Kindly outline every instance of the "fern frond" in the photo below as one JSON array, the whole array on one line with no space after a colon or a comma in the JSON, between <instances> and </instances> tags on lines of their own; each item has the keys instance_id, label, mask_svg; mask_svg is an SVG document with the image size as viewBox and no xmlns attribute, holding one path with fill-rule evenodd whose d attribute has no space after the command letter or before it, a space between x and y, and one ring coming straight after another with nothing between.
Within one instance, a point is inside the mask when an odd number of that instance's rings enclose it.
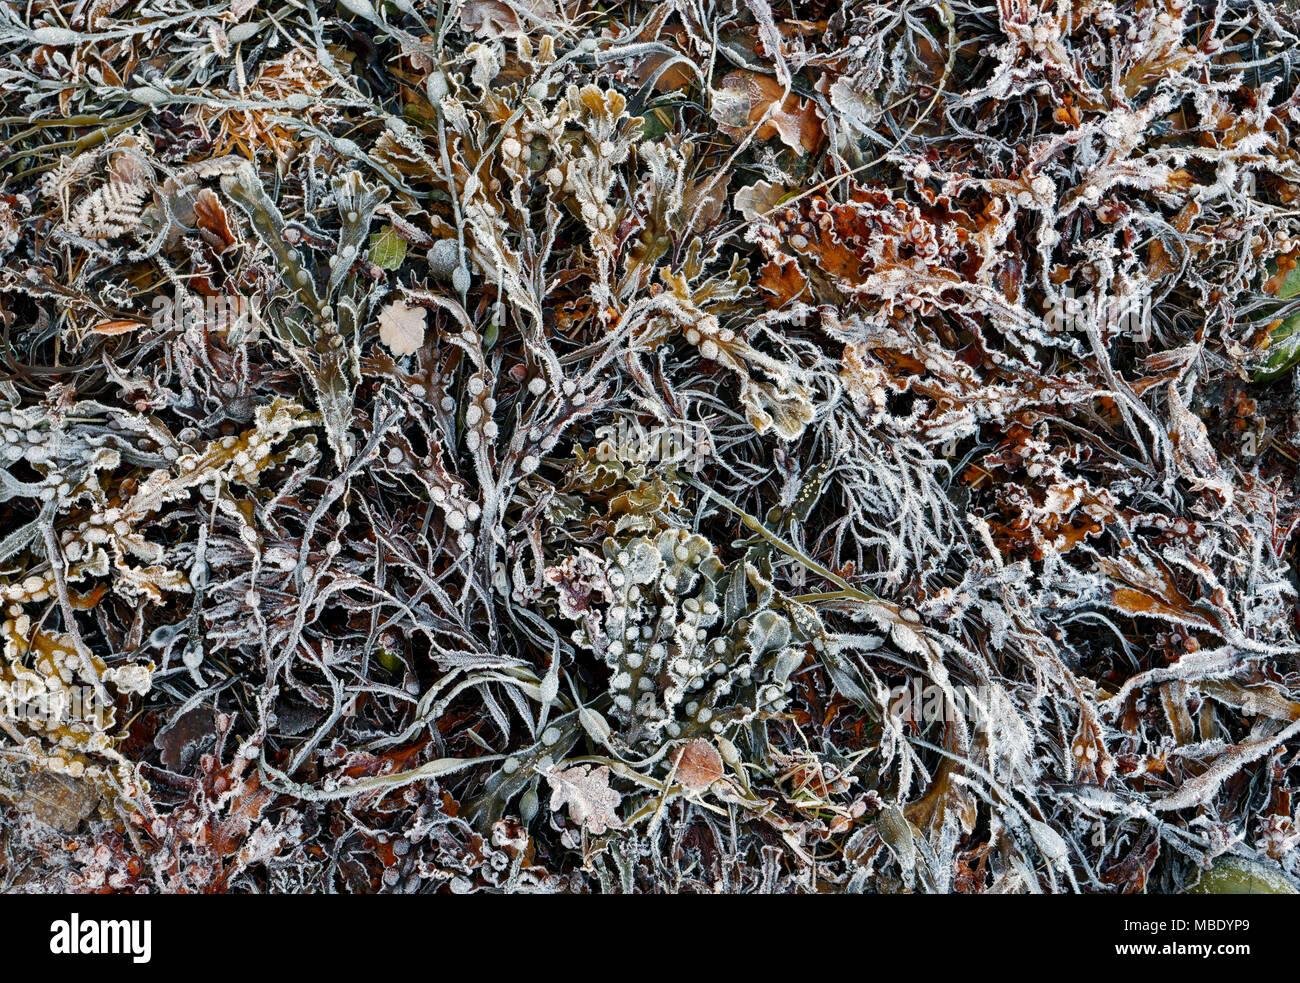
<instances>
[{"instance_id":1,"label":"fern frond","mask_svg":"<svg viewBox=\"0 0 1300 983\"><path fill-rule=\"evenodd\" d=\"M121 181L112 181L88 195L79 202L63 228L68 234L89 238L111 238L122 235L136 228L140 224L141 206L147 194L147 187L143 184Z\"/></svg>"}]
</instances>

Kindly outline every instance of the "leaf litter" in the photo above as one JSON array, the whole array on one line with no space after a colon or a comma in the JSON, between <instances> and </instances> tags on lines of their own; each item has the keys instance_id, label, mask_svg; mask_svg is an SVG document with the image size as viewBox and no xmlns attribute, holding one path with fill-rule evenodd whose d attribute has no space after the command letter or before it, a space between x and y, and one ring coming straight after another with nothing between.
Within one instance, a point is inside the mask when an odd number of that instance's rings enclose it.
<instances>
[{"instance_id":1,"label":"leaf litter","mask_svg":"<svg viewBox=\"0 0 1300 983\"><path fill-rule=\"evenodd\" d=\"M1297 18L1287 5L1241 0L611 3L547 0L58 3L0 4L0 887L12 891L304 892L1174 892L1238 876L1285 891L1300 877L1296 737L1300 730L1297 594L1300 183Z\"/></svg>"}]
</instances>

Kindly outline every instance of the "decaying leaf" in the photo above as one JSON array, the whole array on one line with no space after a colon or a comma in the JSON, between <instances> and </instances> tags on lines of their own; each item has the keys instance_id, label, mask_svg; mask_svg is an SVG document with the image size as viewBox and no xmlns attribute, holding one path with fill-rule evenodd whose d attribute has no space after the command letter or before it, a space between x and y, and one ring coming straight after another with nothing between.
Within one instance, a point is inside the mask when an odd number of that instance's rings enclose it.
<instances>
[{"instance_id":1,"label":"decaying leaf","mask_svg":"<svg viewBox=\"0 0 1300 983\"><path fill-rule=\"evenodd\" d=\"M379 317L380 340L397 356L411 355L418 350L424 342L426 313L422 307L412 307L402 300L396 300L385 306L381 311Z\"/></svg>"},{"instance_id":2,"label":"decaying leaf","mask_svg":"<svg viewBox=\"0 0 1300 983\"><path fill-rule=\"evenodd\" d=\"M588 764L562 770L554 767L543 773L552 789L550 808L554 810L567 806L570 817L577 823L597 835L622 825L616 811L622 796L609 787L609 767L601 766L594 769Z\"/></svg>"},{"instance_id":3,"label":"decaying leaf","mask_svg":"<svg viewBox=\"0 0 1300 983\"><path fill-rule=\"evenodd\" d=\"M823 138L822 122L814 104L792 94L775 78L748 72L735 72L726 76L714 93L713 114L721 130L734 137L741 137L756 126L755 136L760 140L778 137L783 144L797 153L811 153L817 149Z\"/></svg>"},{"instance_id":4,"label":"decaying leaf","mask_svg":"<svg viewBox=\"0 0 1300 983\"><path fill-rule=\"evenodd\" d=\"M19 809L30 813L38 820L63 832L75 832L83 821L92 813L100 799L92 784L84 779L41 770L27 778L17 805Z\"/></svg>"},{"instance_id":5,"label":"decaying leaf","mask_svg":"<svg viewBox=\"0 0 1300 983\"><path fill-rule=\"evenodd\" d=\"M694 790L706 789L723 776L724 771L722 758L715 745L707 739L698 738L683 746L675 755L676 779L685 787Z\"/></svg>"}]
</instances>

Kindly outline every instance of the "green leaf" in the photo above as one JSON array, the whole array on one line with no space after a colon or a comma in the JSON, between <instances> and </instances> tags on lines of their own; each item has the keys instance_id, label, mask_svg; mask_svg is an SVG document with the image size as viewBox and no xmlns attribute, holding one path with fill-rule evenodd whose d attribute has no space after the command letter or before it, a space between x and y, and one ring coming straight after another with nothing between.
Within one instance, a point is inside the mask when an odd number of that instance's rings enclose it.
<instances>
[{"instance_id":1,"label":"green leaf","mask_svg":"<svg viewBox=\"0 0 1300 983\"><path fill-rule=\"evenodd\" d=\"M657 140L670 131L670 123L665 122L661 113L651 112L646 114L642 128L642 140Z\"/></svg>"},{"instance_id":2,"label":"green leaf","mask_svg":"<svg viewBox=\"0 0 1300 983\"><path fill-rule=\"evenodd\" d=\"M1300 361L1300 312L1283 320L1280 326L1273 330L1270 335L1269 359L1264 368L1254 376L1257 381L1268 381L1279 377Z\"/></svg>"},{"instance_id":3,"label":"green leaf","mask_svg":"<svg viewBox=\"0 0 1300 983\"><path fill-rule=\"evenodd\" d=\"M386 225L378 232L370 235L369 254L369 261L383 269L395 271L400 268L406 257L407 247L406 241L399 237L392 225Z\"/></svg>"},{"instance_id":4,"label":"green leaf","mask_svg":"<svg viewBox=\"0 0 1300 983\"><path fill-rule=\"evenodd\" d=\"M1300 292L1300 266L1291 270L1283 284L1279 289L1277 295L1278 299L1288 299L1297 296Z\"/></svg>"},{"instance_id":5,"label":"green leaf","mask_svg":"<svg viewBox=\"0 0 1300 983\"><path fill-rule=\"evenodd\" d=\"M1270 381L1284 374L1300 361L1300 312L1283 319L1281 324L1270 333L1269 357L1265 367L1255 374L1254 381ZM1287 300L1300 295L1300 266L1289 272L1276 295L1279 300ZM1268 268L1270 275L1276 274L1276 265L1270 261Z\"/></svg>"},{"instance_id":6,"label":"green leaf","mask_svg":"<svg viewBox=\"0 0 1300 983\"><path fill-rule=\"evenodd\" d=\"M1299 893L1289 879L1276 867L1234 856L1222 856L1216 860L1208 871L1202 874L1197 882L1186 890L1186 894L1294 894Z\"/></svg>"}]
</instances>

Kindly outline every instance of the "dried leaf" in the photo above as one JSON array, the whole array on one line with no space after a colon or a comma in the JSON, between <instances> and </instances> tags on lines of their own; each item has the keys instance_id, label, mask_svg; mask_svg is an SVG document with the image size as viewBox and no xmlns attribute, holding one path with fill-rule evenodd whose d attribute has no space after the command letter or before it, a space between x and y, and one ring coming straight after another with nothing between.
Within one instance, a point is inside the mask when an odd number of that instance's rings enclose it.
<instances>
[{"instance_id":1,"label":"dried leaf","mask_svg":"<svg viewBox=\"0 0 1300 983\"><path fill-rule=\"evenodd\" d=\"M609 766L601 766L594 769L589 765L581 765L567 769L551 768L543 773L553 789L549 807L554 811L566 805L573 820L597 836L610 828L620 828L622 824L616 812L621 795L609 787Z\"/></svg>"},{"instance_id":2,"label":"dried leaf","mask_svg":"<svg viewBox=\"0 0 1300 983\"><path fill-rule=\"evenodd\" d=\"M426 313L423 307L413 307L399 299L388 304L381 311L379 317L380 339L396 356L413 355L424 343Z\"/></svg>"},{"instance_id":3,"label":"dried leaf","mask_svg":"<svg viewBox=\"0 0 1300 983\"><path fill-rule=\"evenodd\" d=\"M716 746L709 740L699 737L683 746L675 755L676 778L685 787L692 790L702 790L707 788L724 775L723 759Z\"/></svg>"}]
</instances>

